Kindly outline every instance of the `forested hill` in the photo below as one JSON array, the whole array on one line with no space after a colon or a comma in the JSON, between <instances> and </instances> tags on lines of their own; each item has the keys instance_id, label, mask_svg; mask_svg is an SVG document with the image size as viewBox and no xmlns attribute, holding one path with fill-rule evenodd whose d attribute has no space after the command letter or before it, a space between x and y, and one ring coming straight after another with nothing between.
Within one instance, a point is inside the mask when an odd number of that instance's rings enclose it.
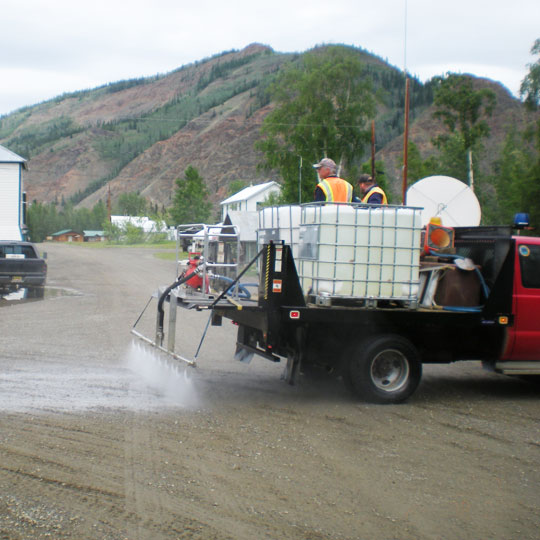
<instances>
[{"instance_id":1,"label":"forested hill","mask_svg":"<svg viewBox=\"0 0 540 540\"><path fill-rule=\"evenodd\" d=\"M156 206L166 208L171 205L176 179L182 176L189 165L196 167L208 188L214 205L227 196L229 183L238 179L252 184L279 178L276 173L262 172L256 168L262 157L254 148L263 119L272 109L267 90L274 77L288 65L297 61L301 55L278 53L265 46L253 44L240 51L225 52L180 68L168 74L113 83L95 89L66 94L49 101L21 109L0 119L0 143L30 161L24 180L29 199L41 202L68 201L90 208L99 200L105 200L109 188L113 199L126 192L138 192ZM404 107L404 73L364 50L354 49L364 63L364 76L371 79L377 94L376 132L378 159L384 160L389 188L399 193ZM441 130L441 124L432 118L432 84L422 84L413 78L411 82L410 120L411 126L410 136L425 157L433 151L431 141ZM508 125L522 123L520 104L498 83L478 80L477 84L490 86L497 93L497 107L490 121L491 134L486 143L485 166L490 166L504 138Z\"/></svg>"}]
</instances>

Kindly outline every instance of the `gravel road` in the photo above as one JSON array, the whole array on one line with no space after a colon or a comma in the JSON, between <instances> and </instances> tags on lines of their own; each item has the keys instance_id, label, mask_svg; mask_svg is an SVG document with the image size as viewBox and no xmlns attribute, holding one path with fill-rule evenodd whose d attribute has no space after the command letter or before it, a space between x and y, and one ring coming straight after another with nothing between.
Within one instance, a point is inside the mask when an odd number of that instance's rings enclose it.
<instances>
[{"instance_id":1,"label":"gravel road","mask_svg":"<svg viewBox=\"0 0 540 540\"><path fill-rule=\"evenodd\" d=\"M477 362L427 367L420 387L407 404L379 406L354 401L337 382L304 382L292 387L279 380L283 366L255 358L249 366L233 361L235 329L227 320L222 327L211 327L196 368L177 368L132 341L130 329L156 288L174 281L176 263L156 258L154 248L96 248L46 243L40 247L48 252L49 276L46 298L35 301L0 301L0 539L70 538L81 539L364 539L368 540L495 539L540 539L540 388L522 381L485 372ZM206 314L179 312L179 342L194 351L206 322ZM140 325L152 332L155 304L153 299Z\"/></svg>"}]
</instances>

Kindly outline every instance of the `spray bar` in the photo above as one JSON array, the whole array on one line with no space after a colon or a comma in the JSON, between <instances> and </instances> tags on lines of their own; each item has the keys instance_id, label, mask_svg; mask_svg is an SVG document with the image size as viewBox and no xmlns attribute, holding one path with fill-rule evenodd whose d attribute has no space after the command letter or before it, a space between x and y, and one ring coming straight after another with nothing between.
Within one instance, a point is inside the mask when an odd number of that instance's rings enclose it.
<instances>
[{"instance_id":1,"label":"spray bar","mask_svg":"<svg viewBox=\"0 0 540 540\"><path fill-rule=\"evenodd\" d=\"M131 333L140 339L144 342L157 349L171 356L176 359L184 362L191 366L196 366L196 360L191 360L175 353L158 344L145 336L133 328L132 327Z\"/></svg>"},{"instance_id":2,"label":"spray bar","mask_svg":"<svg viewBox=\"0 0 540 540\"><path fill-rule=\"evenodd\" d=\"M176 360L182 361L191 366L195 366L197 358L209 327L212 315L211 313L207 322L195 355L194 359L189 359L174 352L175 338L176 311L178 300L174 295L174 290L181 285L193 278L195 274L204 274L208 263L203 256L194 272L190 274L181 276L173 283L166 288L159 296L157 310L155 340L150 339L139 332L135 328L149 305L151 299L149 300L144 309L131 329L131 333L138 338L149 345L169 355ZM244 269L223 291L208 307L211 312L219 302L226 297L229 291L234 291L233 293L238 294L238 290L240 286L240 280L248 270L257 261L264 251L263 247ZM170 305L168 347L163 347L164 331L164 319L165 315L163 305L170 294ZM226 299L241 309L241 306L231 298Z\"/></svg>"}]
</instances>

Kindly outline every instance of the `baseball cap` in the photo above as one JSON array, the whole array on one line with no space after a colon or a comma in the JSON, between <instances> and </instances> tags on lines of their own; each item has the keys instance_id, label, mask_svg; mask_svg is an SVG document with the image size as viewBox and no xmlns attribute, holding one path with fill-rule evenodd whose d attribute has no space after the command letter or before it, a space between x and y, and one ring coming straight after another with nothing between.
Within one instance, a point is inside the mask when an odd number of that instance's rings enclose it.
<instances>
[{"instance_id":1,"label":"baseball cap","mask_svg":"<svg viewBox=\"0 0 540 540\"><path fill-rule=\"evenodd\" d=\"M374 180L372 178L369 174L361 174L359 178L358 179L358 183L370 183Z\"/></svg>"},{"instance_id":2,"label":"baseball cap","mask_svg":"<svg viewBox=\"0 0 540 540\"><path fill-rule=\"evenodd\" d=\"M336 168L336 164L332 159L328 158L322 158L319 163L314 164L313 166L315 169L319 169L323 167L327 167L333 171L335 171L337 167Z\"/></svg>"}]
</instances>

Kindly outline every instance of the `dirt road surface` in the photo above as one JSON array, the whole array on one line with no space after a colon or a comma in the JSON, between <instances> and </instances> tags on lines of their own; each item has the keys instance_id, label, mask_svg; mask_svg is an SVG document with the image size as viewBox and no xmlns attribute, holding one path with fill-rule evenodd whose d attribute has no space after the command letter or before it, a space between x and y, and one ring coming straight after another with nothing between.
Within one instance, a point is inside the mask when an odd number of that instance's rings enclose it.
<instances>
[{"instance_id":1,"label":"dirt road surface","mask_svg":"<svg viewBox=\"0 0 540 540\"><path fill-rule=\"evenodd\" d=\"M70 538L83 539L402 539L539 539L540 531L540 390L529 383L485 372L476 362L427 367L420 388L407 404L382 407L355 401L338 382L301 382L293 388L279 379L283 366L256 358L249 366L233 361L235 329L229 322L210 329L196 368L175 369L155 355L133 344L130 328L157 287L174 281L176 263L155 258L156 250L141 248L106 248L45 244L49 265L48 291L44 300L0 302L0 539ZM196 349L207 315L180 312L179 331L187 346ZM152 329L155 306L152 302L150 322L141 321Z\"/></svg>"}]
</instances>

